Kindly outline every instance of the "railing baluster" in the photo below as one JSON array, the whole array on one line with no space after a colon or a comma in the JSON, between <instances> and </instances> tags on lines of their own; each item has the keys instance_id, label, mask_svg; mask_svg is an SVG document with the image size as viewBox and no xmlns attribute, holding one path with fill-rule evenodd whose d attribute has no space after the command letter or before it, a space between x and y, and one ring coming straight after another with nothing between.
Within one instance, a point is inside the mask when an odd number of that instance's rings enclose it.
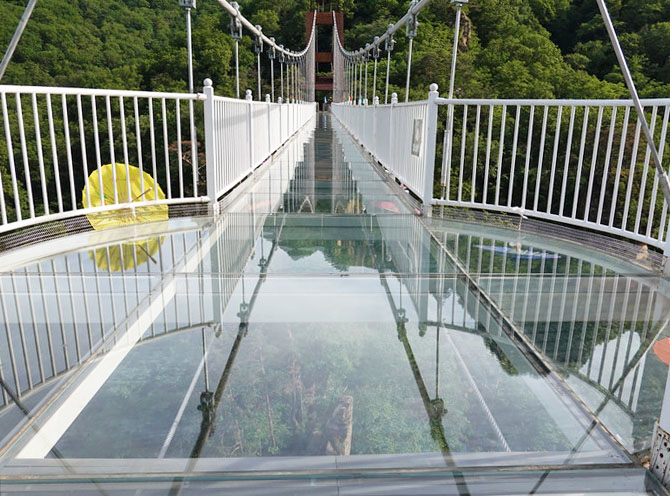
<instances>
[{"instance_id":1,"label":"railing baluster","mask_svg":"<svg viewBox=\"0 0 670 496\"><path fill-rule=\"evenodd\" d=\"M181 103L179 99L175 99L176 122L177 138L177 146L178 166L179 188L179 197L184 199L184 186L183 165L182 144L181 121Z\"/></svg>"},{"instance_id":2,"label":"railing baluster","mask_svg":"<svg viewBox=\"0 0 670 496\"><path fill-rule=\"evenodd\" d=\"M132 195L130 176L130 169L128 149L127 130L125 111L125 105L123 97L119 97L119 112L121 124L122 142L122 146L124 161L126 172L126 198L125 202L131 202L135 200Z\"/></svg>"},{"instance_id":3,"label":"railing baluster","mask_svg":"<svg viewBox=\"0 0 670 496\"><path fill-rule=\"evenodd\" d=\"M152 176L154 183L153 191L154 193L154 200L159 200L158 193L158 179L157 170L156 147L155 134L154 115L154 111L153 98L149 97L148 102L149 107L150 133L151 156L152 168Z\"/></svg>"},{"instance_id":4,"label":"railing baluster","mask_svg":"<svg viewBox=\"0 0 670 496\"><path fill-rule=\"evenodd\" d=\"M483 198L482 203L485 204L487 203L487 199L488 191L490 158L492 135L493 117L494 109L494 105L489 105L488 125L487 130L486 152L485 159L485 167L483 187Z\"/></svg>"},{"instance_id":5,"label":"railing baluster","mask_svg":"<svg viewBox=\"0 0 670 496\"><path fill-rule=\"evenodd\" d=\"M14 203L17 221L21 221L22 217L20 201L15 165L12 139L6 99L6 93L2 92L0 94L2 106L3 118L8 157L11 178L13 197L14 195ZM7 224L8 221L5 208L3 203L2 214L2 220L3 224ZM4 200L4 193L3 195L3 202Z\"/></svg>"},{"instance_id":6,"label":"railing baluster","mask_svg":"<svg viewBox=\"0 0 670 496\"><path fill-rule=\"evenodd\" d=\"M637 119L634 141L631 156L630 167L628 171L628 178L623 216L621 226L621 230L626 230L627 227L630 202L633 190L633 184L634 178L640 139L641 129L641 123L640 119Z\"/></svg>"},{"instance_id":7,"label":"railing baluster","mask_svg":"<svg viewBox=\"0 0 670 496\"><path fill-rule=\"evenodd\" d=\"M167 124L167 120L166 103L165 98L161 98L161 107L162 123L163 133L164 155L166 180L167 194L167 199L172 199L171 175L170 174L169 149L168 151L169 141Z\"/></svg>"},{"instance_id":8,"label":"railing baluster","mask_svg":"<svg viewBox=\"0 0 670 496\"><path fill-rule=\"evenodd\" d=\"M650 210L648 218L646 234L647 237L651 237L658 190L659 174L654 171L654 181L652 189L652 196L650 204ZM659 155L662 161L665 149L665 144L668 126L668 118L670 115L670 106L665 106L665 110L664 114L661 134L659 148ZM663 239L663 230L665 223L666 204L664 200L663 204L662 215L657 238L659 241Z\"/></svg>"},{"instance_id":9,"label":"railing baluster","mask_svg":"<svg viewBox=\"0 0 670 496\"><path fill-rule=\"evenodd\" d=\"M137 164L140 171L139 175L140 177L140 189L142 193L146 192L144 184L144 177L142 143L141 133L140 118L138 98L134 96L133 101L135 123L136 145L138 163ZM143 194L142 200L143 201L147 200Z\"/></svg>"},{"instance_id":10,"label":"railing baluster","mask_svg":"<svg viewBox=\"0 0 670 496\"><path fill-rule=\"evenodd\" d=\"M459 173L458 196L458 201L461 202L462 201L463 181L463 177L465 165L465 155L467 136L467 114L468 106L464 104L463 111L462 140L461 143L460 164Z\"/></svg>"},{"instance_id":11,"label":"railing baluster","mask_svg":"<svg viewBox=\"0 0 670 496\"><path fill-rule=\"evenodd\" d=\"M553 148L550 181L548 193L548 198L546 212L550 214L553 206L553 199L555 176L557 165L559 144L560 142L560 132L562 121L562 116L563 106L558 106L556 125Z\"/></svg>"},{"instance_id":12,"label":"railing baluster","mask_svg":"<svg viewBox=\"0 0 670 496\"><path fill-rule=\"evenodd\" d=\"M70 127L67 106L67 99L65 94L63 94L61 99L64 130L66 149L67 154L68 176L70 189L71 205L72 210L78 210L77 202L77 198L75 190L73 162L71 144Z\"/></svg>"},{"instance_id":13,"label":"railing baluster","mask_svg":"<svg viewBox=\"0 0 670 496\"><path fill-rule=\"evenodd\" d=\"M189 111L190 129L191 151L191 155L193 182L193 197L198 197L198 144L197 142L193 100L189 100Z\"/></svg>"},{"instance_id":14,"label":"railing baluster","mask_svg":"<svg viewBox=\"0 0 670 496\"><path fill-rule=\"evenodd\" d=\"M571 217L576 220L579 201L579 197L581 182L582 171L583 167L585 146L588 127L589 107L585 105L584 112L578 160L577 172L576 174Z\"/></svg>"},{"instance_id":15,"label":"railing baluster","mask_svg":"<svg viewBox=\"0 0 670 496\"><path fill-rule=\"evenodd\" d=\"M591 169L589 175L589 179L587 191L586 202L583 219L585 222L589 222L589 215L591 207L591 200L593 192L594 179L597 162L598 153L603 112L603 106L599 107L595 133L591 164Z\"/></svg>"},{"instance_id":16,"label":"railing baluster","mask_svg":"<svg viewBox=\"0 0 670 496\"><path fill-rule=\"evenodd\" d=\"M567 189L568 174L573 133L576 108L573 104L571 108L570 118L568 132L568 137L566 147L566 152L564 164L564 169L560 200L559 212L559 216L563 217L563 213L565 204L565 197Z\"/></svg>"},{"instance_id":17,"label":"railing baluster","mask_svg":"<svg viewBox=\"0 0 670 496\"><path fill-rule=\"evenodd\" d=\"M112 177L114 197L114 204L116 205L120 204L119 197L117 179L115 149L115 142L113 130L113 125L111 107L111 99L108 94L105 98L106 114L107 118L110 158L112 169Z\"/></svg>"},{"instance_id":18,"label":"railing baluster","mask_svg":"<svg viewBox=\"0 0 670 496\"><path fill-rule=\"evenodd\" d=\"M613 227L615 216L617 209L617 203L619 186L619 182L621 174L621 170L625 151L626 139L627 132L630 113L630 107L626 107L622 128L618 158L617 162L617 166L614 183L614 187L612 200L610 208L610 217L608 226Z\"/></svg>"},{"instance_id":19,"label":"railing baluster","mask_svg":"<svg viewBox=\"0 0 670 496\"><path fill-rule=\"evenodd\" d=\"M58 153L54 126L51 94L47 93L46 96L47 113L50 141L52 152L52 159L54 170L54 176L58 207L58 212L63 213L63 206L60 175L58 160Z\"/></svg>"},{"instance_id":20,"label":"railing baluster","mask_svg":"<svg viewBox=\"0 0 670 496\"><path fill-rule=\"evenodd\" d=\"M598 205L598 209L596 221L599 225L603 223L602 217L605 195L607 187L607 181L609 176L611 153L612 151L613 139L616 126L617 111L618 107L613 106L609 132L605 159L602 178L600 184L600 195Z\"/></svg>"},{"instance_id":21,"label":"railing baluster","mask_svg":"<svg viewBox=\"0 0 670 496\"><path fill-rule=\"evenodd\" d=\"M532 136L534 120L535 106L531 105L530 109L527 139L525 155L526 155L523 181L522 198L520 205L522 209L526 209L526 202L528 185L529 173L530 160L532 151Z\"/></svg>"},{"instance_id":22,"label":"railing baluster","mask_svg":"<svg viewBox=\"0 0 670 496\"><path fill-rule=\"evenodd\" d=\"M547 128L548 110L549 106L544 104L541 137L538 160L538 167L536 177L536 181L532 211L538 212L540 190L541 185L542 183L542 169L544 154L545 140Z\"/></svg>"},{"instance_id":23,"label":"railing baluster","mask_svg":"<svg viewBox=\"0 0 670 496\"><path fill-rule=\"evenodd\" d=\"M499 202L501 182L502 175L503 163L504 142L505 134L506 114L507 106L502 104L502 112L500 128L499 148L498 153L497 172L496 176L495 205L498 206Z\"/></svg>"},{"instance_id":24,"label":"railing baluster","mask_svg":"<svg viewBox=\"0 0 670 496\"><path fill-rule=\"evenodd\" d=\"M640 185L640 190L638 200L634 232L637 234L639 230L642 213L644 206L644 199L646 190L646 186L648 174L651 151L651 147L649 143L647 143L644 162L642 178ZM653 105L650 128L651 134L654 137L658 107Z\"/></svg>"},{"instance_id":25,"label":"railing baluster","mask_svg":"<svg viewBox=\"0 0 670 496\"><path fill-rule=\"evenodd\" d=\"M512 200L513 190L515 179L515 170L517 150L518 140L519 125L521 114L521 106L517 104L513 137L511 156L510 177L509 181L508 190L507 206L510 207L512 206Z\"/></svg>"},{"instance_id":26,"label":"railing baluster","mask_svg":"<svg viewBox=\"0 0 670 496\"><path fill-rule=\"evenodd\" d=\"M22 156L24 168L25 183L28 196L29 210L30 218L35 218L35 212L32 188L32 181L30 175L30 168L28 156L26 140L22 106L20 95L20 93L16 93L17 116L19 127L20 140Z\"/></svg>"},{"instance_id":27,"label":"railing baluster","mask_svg":"<svg viewBox=\"0 0 670 496\"><path fill-rule=\"evenodd\" d=\"M475 201L475 197L477 172L479 132L481 107L480 105L476 105L476 118L474 136L473 161L472 186L471 184L471 202L474 203Z\"/></svg>"},{"instance_id":28,"label":"railing baluster","mask_svg":"<svg viewBox=\"0 0 670 496\"><path fill-rule=\"evenodd\" d=\"M83 177L86 191L86 208L90 208L92 206L90 192L89 175L88 171L87 156L84 125L81 95L77 95L76 99L77 103L78 122L80 138L80 143L82 158ZM83 197L82 199L82 205L83 203Z\"/></svg>"},{"instance_id":29,"label":"railing baluster","mask_svg":"<svg viewBox=\"0 0 670 496\"><path fill-rule=\"evenodd\" d=\"M94 138L97 168L99 187L100 206L105 206L106 204L102 171L101 152L100 148L98 116L95 96L91 96L92 114L94 133Z\"/></svg>"},{"instance_id":30,"label":"railing baluster","mask_svg":"<svg viewBox=\"0 0 670 496\"><path fill-rule=\"evenodd\" d=\"M49 215L49 200L48 196L43 151L41 136L41 130L39 113L36 93L32 93L31 96L34 124L36 148L37 150L40 179L40 183L42 192L44 211L45 214Z\"/></svg>"}]
</instances>

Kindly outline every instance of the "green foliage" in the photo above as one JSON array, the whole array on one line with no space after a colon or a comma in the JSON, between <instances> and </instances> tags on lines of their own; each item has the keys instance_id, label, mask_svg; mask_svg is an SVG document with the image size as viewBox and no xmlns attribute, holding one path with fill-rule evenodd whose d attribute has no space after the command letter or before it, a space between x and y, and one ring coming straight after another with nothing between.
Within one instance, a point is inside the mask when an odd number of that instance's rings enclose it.
<instances>
[{"instance_id":1,"label":"green foliage","mask_svg":"<svg viewBox=\"0 0 670 496\"><path fill-rule=\"evenodd\" d=\"M495 0L471 3L463 9L454 95L458 97L485 98L626 98L627 92L595 3L582 0ZM185 14L176 0L40 0L2 83L8 84L65 86L175 91L187 90L187 64ZM305 45L305 13L316 8L336 8L345 14L345 46L351 50L364 45L407 12L406 0L341 0L330 2L308 0L242 0L240 9L253 23L264 26L264 33L293 50ZM661 97L670 94L670 0L619 1L608 4L639 91L642 97ZM425 100L430 83L437 83L443 96L448 92L455 7L447 0L435 0L419 15L420 27L414 43L410 100ZM217 95L235 96L234 43L228 31L229 15L214 1L202 0L193 14L194 74L197 91L205 78L212 78ZM405 100L408 42L401 30L388 68L384 51L378 65L377 92L383 100L387 70L390 77L389 93L397 92L400 100ZM240 41L240 89L252 88L256 94L256 60L249 35ZM0 3L0 13L5 21L0 31L0 46L7 46L23 11L25 0L10 0ZM270 93L268 57L262 56L263 94ZM10 199L12 183L8 168L2 167L2 188ZM22 206L29 189L19 169L17 189ZM27 152L31 165L37 162L35 145L29 144ZM0 149L0 164L7 164L7 145ZM438 144L438 175L441 167L442 143ZM443 134L445 119L441 115L437 130ZM31 190L39 206L38 188L34 183ZM63 128L59 115L55 115L56 128ZM75 178L75 187L80 190L82 178ZM15 158L20 154L18 143L14 143ZM372 68L368 69L368 82L372 85ZM465 183L462 190L467 194L472 186ZM513 115L506 116L511 130ZM52 210L54 193L49 191ZM481 162L487 154L480 150ZM80 145L73 136L73 147ZM62 149L58 160L65 160ZM494 152L499 143L492 141ZM24 164L17 159L17 169Z\"/></svg>"}]
</instances>

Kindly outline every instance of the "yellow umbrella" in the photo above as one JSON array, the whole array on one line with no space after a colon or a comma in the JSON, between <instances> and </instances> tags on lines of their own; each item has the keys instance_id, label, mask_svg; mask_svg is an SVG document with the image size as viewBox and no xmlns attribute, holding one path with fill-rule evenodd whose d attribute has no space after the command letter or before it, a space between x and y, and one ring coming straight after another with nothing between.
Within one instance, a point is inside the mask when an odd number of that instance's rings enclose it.
<instances>
[{"instance_id":1,"label":"yellow umbrella","mask_svg":"<svg viewBox=\"0 0 670 496\"><path fill-rule=\"evenodd\" d=\"M102 165L100 172L96 169L89 177L87 183L82 192L82 203L85 208L102 206L104 201L104 205L112 205L116 203L114 189L115 183L118 197L118 203L140 203L148 201L165 199L165 195L160 187L149 174L134 166L126 166L126 164L117 163ZM127 208L119 210L87 214L88 219L94 229L103 229L139 223L168 220L168 205L153 205L151 206ZM102 189L100 177L102 175Z\"/></svg>"},{"instance_id":2,"label":"yellow umbrella","mask_svg":"<svg viewBox=\"0 0 670 496\"><path fill-rule=\"evenodd\" d=\"M100 248L89 251L89 255L92 261L94 261L97 267L106 271L116 271L129 270L146 262L150 261L157 263L153 256L155 255L163 241L162 237L154 237L147 239Z\"/></svg>"}]
</instances>

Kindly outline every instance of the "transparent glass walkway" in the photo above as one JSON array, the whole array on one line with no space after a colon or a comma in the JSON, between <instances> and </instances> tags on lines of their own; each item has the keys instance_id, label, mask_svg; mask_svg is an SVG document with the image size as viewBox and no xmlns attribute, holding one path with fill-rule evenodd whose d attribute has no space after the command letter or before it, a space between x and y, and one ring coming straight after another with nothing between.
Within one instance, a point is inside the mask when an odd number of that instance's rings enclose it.
<instances>
[{"instance_id":1,"label":"transparent glass walkway","mask_svg":"<svg viewBox=\"0 0 670 496\"><path fill-rule=\"evenodd\" d=\"M510 229L418 217L411 197L372 165L356 143L326 114L318 115L314 128L303 131L269 164L223 202L221 219L181 219L142 228L90 233L0 256L0 263L10 268L0 276L0 359L3 387L0 403L0 491L53 492L183 494L230 489L251 494L386 494L665 493L638 462L650 443L653 423L660 411L670 358L662 346L668 335L668 283L648 269L570 243Z\"/></svg>"}]
</instances>

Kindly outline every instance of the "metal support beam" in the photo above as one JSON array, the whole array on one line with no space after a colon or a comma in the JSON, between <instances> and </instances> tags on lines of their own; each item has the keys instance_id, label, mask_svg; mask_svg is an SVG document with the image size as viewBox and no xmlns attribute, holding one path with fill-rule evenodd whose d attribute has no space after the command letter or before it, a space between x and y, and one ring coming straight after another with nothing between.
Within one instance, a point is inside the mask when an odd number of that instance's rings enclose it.
<instances>
[{"instance_id":1,"label":"metal support beam","mask_svg":"<svg viewBox=\"0 0 670 496\"><path fill-rule=\"evenodd\" d=\"M37 3L37 0L30 0L21 18L14 34L0 64L0 80L2 79L15 50L25 29L35 7Z\"/></svg>"}]
</instances>

